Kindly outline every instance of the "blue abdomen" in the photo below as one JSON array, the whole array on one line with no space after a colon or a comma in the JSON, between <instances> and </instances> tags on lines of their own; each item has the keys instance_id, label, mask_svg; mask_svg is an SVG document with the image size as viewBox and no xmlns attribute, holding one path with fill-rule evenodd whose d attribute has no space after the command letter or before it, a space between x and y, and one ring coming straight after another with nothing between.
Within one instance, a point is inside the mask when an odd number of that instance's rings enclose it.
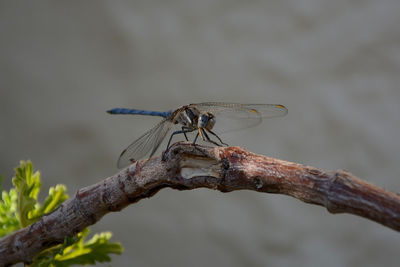
<instances>
[{"instance_id":1,"label":"blue abdomen","mask_svg":"<svg viewBox=\"0 0 400 267\"><path fill-rule=\"evenodd\" d=\"M140 110L136 109L118 108L113 108L115 109L108 110L107 113L112 114L132 115L142 115L159 116L164 117L164 118L171 114L171 111L164 112L156 111Z\"/></svg>"}]
</instances>

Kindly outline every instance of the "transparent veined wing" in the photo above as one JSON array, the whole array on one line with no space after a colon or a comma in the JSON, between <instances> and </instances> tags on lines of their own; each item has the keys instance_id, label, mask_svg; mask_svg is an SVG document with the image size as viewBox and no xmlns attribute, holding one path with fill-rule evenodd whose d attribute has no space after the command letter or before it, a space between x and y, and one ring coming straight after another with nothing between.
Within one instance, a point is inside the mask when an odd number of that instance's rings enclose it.
<instances>
[{"instance_id":1,"label":"transparent veined wing","mask_svg":"<svg viewBox=\"0 0 400 267\"><path fill-rule=\"evenodd\" d=\"M288 112L287 108L285 106L278 104L244 104L236 103L214 102L204 102L206 103L193 104L189 105L195 107L202 112L211 112L215 116L216 122L213 130L217 133L221 133L253 127L261 123L263 118L269 118L285 116Z\"/></svg>"},{"instance_id":2,"label":"transparent veined wing","mask_svg":"<svg viewBox=\"0 0 400 267\"><path fill-rule=\"evenodd\" d=\"M154 154L169 131L173 125L170 121L164 119L128 146L121 154L118 160L117 164L118 168L122 168L130 164L134 161L138 160L144 157L150 153L150 158Z\"/></svg>"}]
</instances>

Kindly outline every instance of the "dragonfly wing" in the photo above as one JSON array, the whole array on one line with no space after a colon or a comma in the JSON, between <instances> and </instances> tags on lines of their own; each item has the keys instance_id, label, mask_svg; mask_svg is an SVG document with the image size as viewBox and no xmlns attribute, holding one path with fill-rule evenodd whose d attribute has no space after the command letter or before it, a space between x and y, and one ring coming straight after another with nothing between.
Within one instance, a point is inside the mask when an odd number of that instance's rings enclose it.
<instances>
[{"instance_id":1,"label":"dragonfly wing","mask_svg":"<svg viewBox=\"0 0 400 267\"><path fill-rule=\"evenodd\" d=\"M267 118L280 117L286 115L288 111L287 108L282 105L276 104L243 104L235 103L213 102L205 102L207 103L191 104L202 112L210 112L215 115L216 123L214 129L216 133L221 133L253 127L261 123L263 118Z\"/></svg>"},{"instance_id":2,"label":"dragonfly wing","mask_svg":"<svg viewBox=\"0 0 400 267\"><path fill-rule=\"evenodd\" d=\"M171 128L173 124L165 119L163 120L132 143L122 152L118 160L117 166L120 168L124 167L130 164L134 161L138 160L144 157L150 153L150 158L154 154L167 134Z\"/></svg>"}]
</instances>

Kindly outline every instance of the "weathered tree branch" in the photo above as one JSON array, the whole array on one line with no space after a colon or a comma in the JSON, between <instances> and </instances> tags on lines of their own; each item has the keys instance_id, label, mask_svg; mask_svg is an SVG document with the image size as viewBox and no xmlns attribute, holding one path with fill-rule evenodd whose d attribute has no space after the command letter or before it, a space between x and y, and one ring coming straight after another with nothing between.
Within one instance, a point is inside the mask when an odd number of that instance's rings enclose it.
<instances>
[{"instance_id":1,"label":"weathered tree branch","mask_svg":"<svg viewBox=\"0 0 400 267\"><path fill-rule=\"evenodd\" d=\"M63 242L65 236L72 236L101 219L106 214L110 212L119 211L128 205L152 196L165 186L180 190L189 190L201 187L227 192L245 189L268 193L276 193L289 195L308 203L324 206L332 213L350 213L370 219L400 232L400 196L365 182L343 170L333 171L326 171L311 167L254 154L237 147L209 147L180 143L175 145L161 157L156 157L146 160L137 162L117 174L91 186L79 190L74 197L65 202L56 210L42 217L39 221L0 240L0 266L10 265L21 261L29 263L36 254L45 249Z\"/></svg>"}]
</instances>

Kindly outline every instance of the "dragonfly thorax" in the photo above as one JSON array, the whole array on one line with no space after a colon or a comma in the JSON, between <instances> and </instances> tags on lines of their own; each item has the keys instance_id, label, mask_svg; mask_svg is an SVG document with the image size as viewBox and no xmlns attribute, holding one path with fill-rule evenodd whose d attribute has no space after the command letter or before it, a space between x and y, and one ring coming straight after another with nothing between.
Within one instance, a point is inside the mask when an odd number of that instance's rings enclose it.
<instances>
[{"instance_id":1,"label":"dragonfly thorax","mask_svg":"<svg viewBox=\"0 0 400 267\"><path fill-rule=\"evenodd\" d=\"M178 123L182 125L187 128L191 128L193 129L197 127L198 121L200 115L200 111L194 108L185 107L183 110L178 111L177 115L175 118L175 119L174 123Z\"/></svg>"}]
</instances>

